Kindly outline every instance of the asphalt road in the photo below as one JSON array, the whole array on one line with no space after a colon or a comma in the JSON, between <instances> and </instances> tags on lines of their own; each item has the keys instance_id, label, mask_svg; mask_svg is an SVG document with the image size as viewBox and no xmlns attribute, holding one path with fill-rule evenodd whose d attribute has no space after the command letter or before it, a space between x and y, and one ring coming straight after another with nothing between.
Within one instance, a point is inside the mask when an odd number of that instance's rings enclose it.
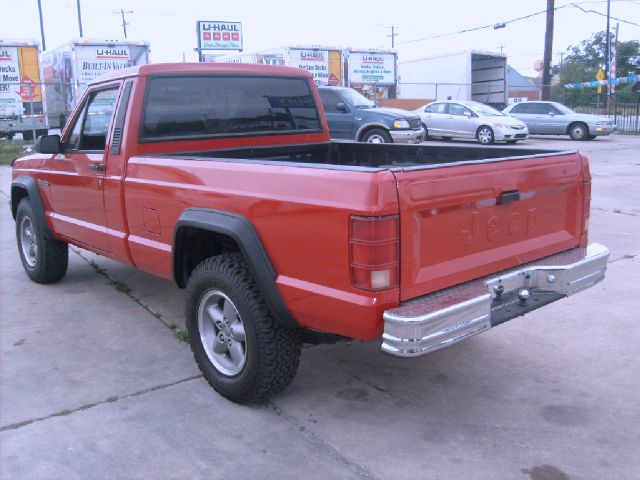
<instances>
[{"instance_id":1,"label":"asphalt road","mask_svg":"<svg viewBox=\"0 0 640 480\"><path fill-rule=\"evenodd\" d=\"M523 146L582 150L589 154L594 181L590 239L609 246L612 253L605 281L587 292L549 306L456 345L417 359L399 359L380 353L378 341L305 348L295 383L265 406L239 407L218 396L200 376L188 347L166 325L182 326L183 292L174 285L82 250L72 249L68 274L59 284L44 286L30 282L21 268L15 244L14 224L7 206L10 181L10 169L0 166L0 479L182 479L187 478L288 479L512 479L555 480L578 479L637 479L640 471L640 354L639 298L634 285L640 278L640 137L617 135L579 144L566 139L529 139Z\"/></svg>"}]
</instances>

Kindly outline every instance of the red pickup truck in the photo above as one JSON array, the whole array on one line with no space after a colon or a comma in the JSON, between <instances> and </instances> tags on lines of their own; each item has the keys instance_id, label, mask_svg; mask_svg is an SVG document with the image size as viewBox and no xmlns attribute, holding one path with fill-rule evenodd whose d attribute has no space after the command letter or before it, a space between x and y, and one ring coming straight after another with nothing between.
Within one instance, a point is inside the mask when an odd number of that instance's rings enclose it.
<instances>
[{"instance_id":1,"label":"red pickup truck","mask_svg":"<svg viewBox=\"0 0 640 480\"><path fill-rule=\"evenodd\" d=\"M219 393L236 402L262 401L288 385L296 375L302 342L331 342L341 338L382 339L382 350L397 356L415 356L434 351L588 287L603 279L609 252L604 246L587 243L591 185L588 160L578 152L420 145L383 145L331 142L318 94L310 75L301 70L279 67L229 64L168 64L133 67L101 78L88 89L61 135L39 137L35 154L14 161L11 200L20 257L29 277L40 284L61 280L67 269L69 243L174 281L186 291L186 323L193 354L206 379Z\"/></svg>"}]
</instances>

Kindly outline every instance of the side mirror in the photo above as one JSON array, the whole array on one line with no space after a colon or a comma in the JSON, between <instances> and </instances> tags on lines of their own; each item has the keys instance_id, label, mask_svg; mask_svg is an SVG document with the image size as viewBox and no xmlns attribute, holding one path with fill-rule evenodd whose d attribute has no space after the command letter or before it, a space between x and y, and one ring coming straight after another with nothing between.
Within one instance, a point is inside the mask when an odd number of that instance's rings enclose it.
<instances>
[{"instance_id":1,"label":"side mirror","mask_svg":"<svg viewBox=\"0 0 640 480\"><path fill-rule=\"evenodd\" d=\"M61 144L59 135L47 135L39 137L36 141L35 146L36 152L46 154L52 154L61 153L63 149Z\"/></svg>"},{"instance_id":2,"label":"side mirror","mask_svg":"<svg viewBox=\"0 0 640 480\"><path fill-rule=\"evenodd\" d=\"M341 102L338 102L336 105L336 110L337 110L344 113L348 113L349 111L349 110L345 103Z\"/></svg>"}]
</instances>

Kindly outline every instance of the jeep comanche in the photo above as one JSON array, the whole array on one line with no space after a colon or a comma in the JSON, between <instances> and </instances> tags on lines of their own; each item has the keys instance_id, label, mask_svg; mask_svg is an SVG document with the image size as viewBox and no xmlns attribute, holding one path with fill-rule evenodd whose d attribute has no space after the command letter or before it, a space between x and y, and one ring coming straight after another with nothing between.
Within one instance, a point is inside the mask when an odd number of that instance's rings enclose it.
<instances>
[{"instance_id":1,"label":"jeep comanche","mask_svg":"<svg viewBox=\"0 0 640 480\"><path fill-rule=\"evenodd\" d=\"M604 246L588 243L591 180L587 157L574 151L331 142L320 100L310 73L285 67L227 64L160 64L134 67L109 74L90 85L61 134L39 138L35 153L14 161L11 200L20 258L28 276L35 282L48 283L62 279L67 269L69 243L167 279L186 289L186 325L193 354L207 381L224 396L238 403L263 401L290 384L296 374L303 342L330 342L342 339L382 340L383 351L398 356L421 355L452 344L549 303L585 289L603 279L609 252Z\"/></svg>"}]
</instances>

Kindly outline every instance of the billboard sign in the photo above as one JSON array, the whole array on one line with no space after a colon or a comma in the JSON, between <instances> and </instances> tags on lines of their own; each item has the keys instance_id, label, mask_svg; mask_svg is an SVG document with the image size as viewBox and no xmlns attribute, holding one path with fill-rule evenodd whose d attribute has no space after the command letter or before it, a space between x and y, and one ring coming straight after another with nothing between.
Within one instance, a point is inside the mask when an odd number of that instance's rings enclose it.
<instances>
[{"instance_id":1,"label":"billboard sign","mask_svg":"<svg viewBox=\"0 0 640 480\"><path fill-rule=\"evenodd\" d=\"M396 75L395 54L386 53L350 52L348 56L348 68L349 82L352 84L387 84L391 85L396 83Z\"/></svg>"},{"instance_id":2,"label":"billboard sign","mask_svg":"<svg viewBox=\"0 0 640 480\"><path fill-rule=\"evenodd\" d=\"M327 85L329 81L329 54L328 50L320 50L294 49L290 50L289 66L306 70L312 74L314 81L317 85Z\"/></svg>"},{"instance_id":3,"label":"billboard sign","mask_svg":"<svg viewBox=\"0 0 640 480\"><path fill-rule=\"evenodd\" d=\"M197 21L198 46L199 50L243 50L242 24L239 22L209 21Z\"/></svg>"}]
</instances>

